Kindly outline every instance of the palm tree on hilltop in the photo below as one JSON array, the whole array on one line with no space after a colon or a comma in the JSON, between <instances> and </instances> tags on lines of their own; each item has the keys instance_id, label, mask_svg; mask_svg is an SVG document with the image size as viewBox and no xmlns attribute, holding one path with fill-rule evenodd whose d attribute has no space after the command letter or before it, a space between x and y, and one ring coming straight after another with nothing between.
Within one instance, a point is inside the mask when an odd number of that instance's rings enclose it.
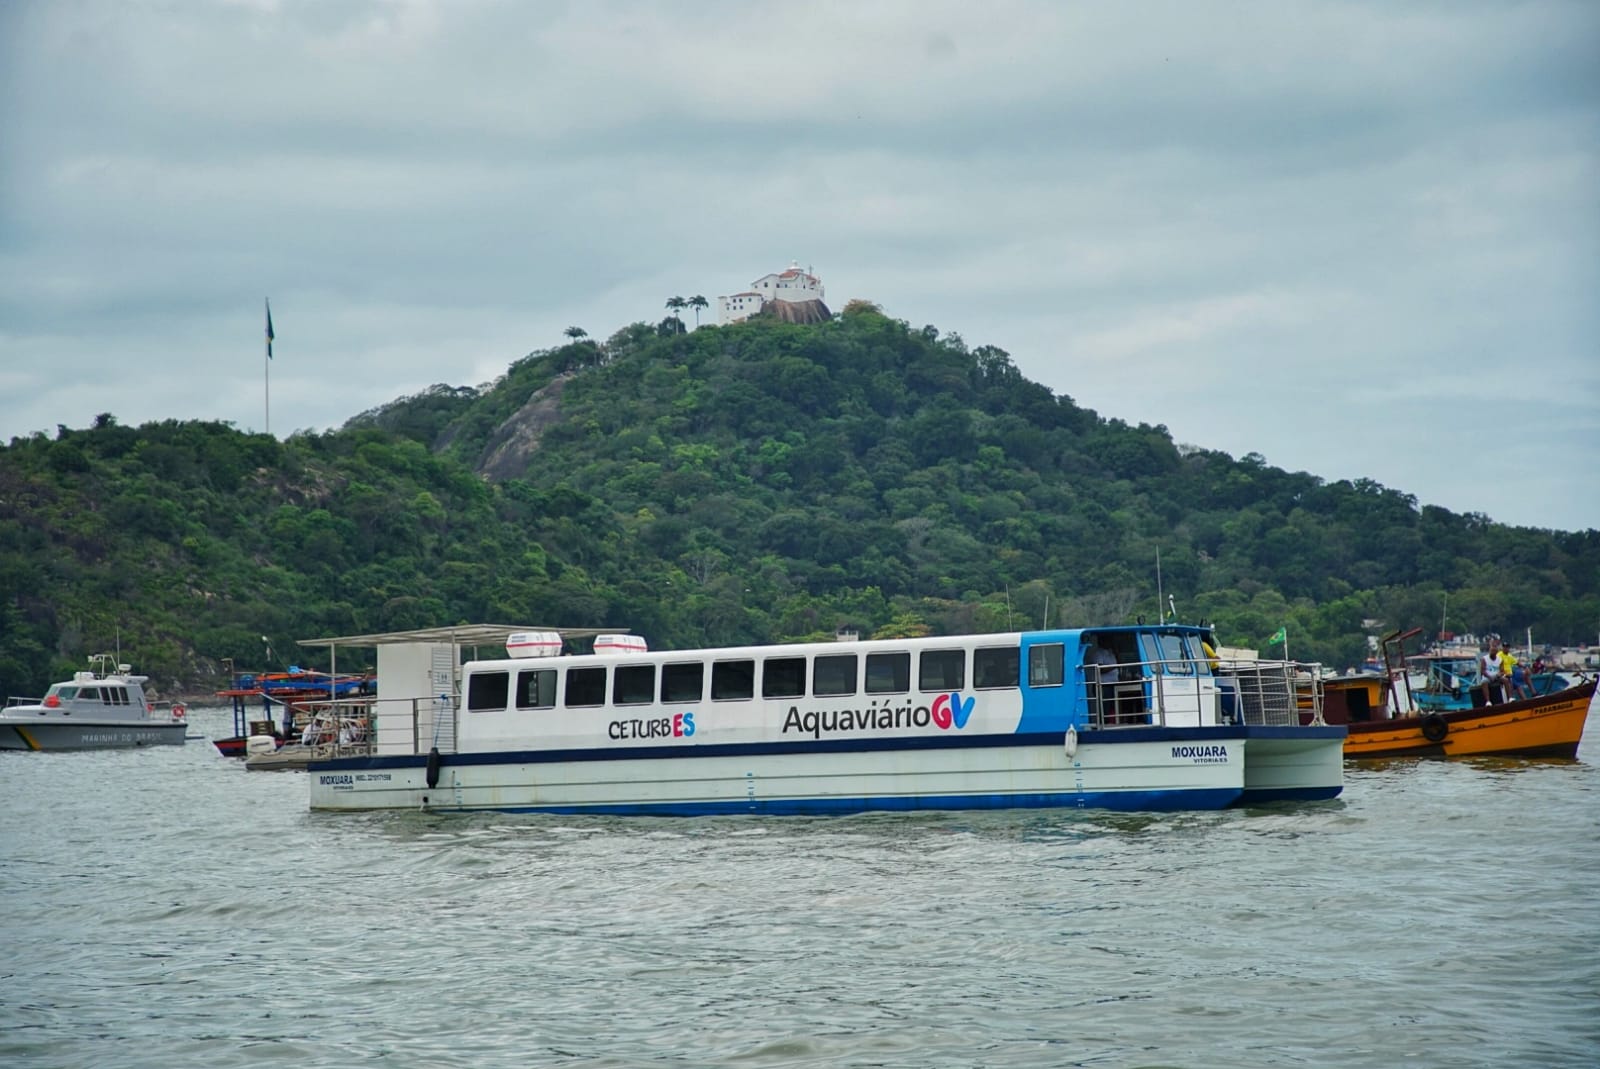
<instances>
[{"instance_id":1,"label":"palm tree on hilltop","mask_svg":"<svg viewBox=\"0 0 1600 1069\"><path fill-rule=\"evenodd\" d=\"M709 301L703 295L696 295L688 299L687 305L694 309L696 326L698 329L700 311L709 308Z\"/></svg>"},{"instance_id":2,"label":"palm tree on hilltop","mask_svg":"<svg viewBox=\"0 0 1600 1069\"><path fill-rule=\"evenodd\" d=\"M587 331L580 327L576 326L570 326L563 331L565 335L574 342L576 342L587 336Z\"/></svg>"},{"instance_id":3,"label":"palm tree on hilltop","mask_svg":"<svg viewBox=\"0 0 1600 1069\"><path fill-rule=\"evenodd\" d=\"M671 312L674 319L678 319L681 324L681 318L680 314L683 309L687 307L689 302L684 298L680 296L673 296L666 301L665 306Z\"/></svg>"}]
</instances>

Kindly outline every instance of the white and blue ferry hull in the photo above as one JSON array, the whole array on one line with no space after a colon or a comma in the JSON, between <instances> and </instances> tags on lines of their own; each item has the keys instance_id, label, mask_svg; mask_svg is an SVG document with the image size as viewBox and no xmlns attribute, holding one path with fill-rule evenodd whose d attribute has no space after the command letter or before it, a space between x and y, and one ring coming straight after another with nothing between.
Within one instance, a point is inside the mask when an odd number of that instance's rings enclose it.
<instances>
[{"instance_id":1,"label":"white and blue ferry hull","mask_svg":"<svg viewBox=\"0 0 1600 1069\"><path fill-rule=\"evenodd\" d=\"M1248 758L1245 770L1245 789L1239 803L1249 805L1288 801L1319 801L1338 797L1343 789L1344 743L1347 729L1342 726L1251 726L1246 728Z\"/></svg>"},{"instance_id":2,"label":"white and blue ferry hull","mask_svg":"<svg viewBox=\"0 0 1600 1069\"><path fill-rule=\"evenodd\" d=\"M309 766L312 810L411 809L629 815L842 814L877 811L1072 808L1138 811L1221 809L1242 800L1246 787L1246 730L1149 728L1080 734L1070 756L1062 736L977 736L958 739L832 740L802 744L637 747L627 750L522 751L335 759Z\"/></svg>"}]
</instances>

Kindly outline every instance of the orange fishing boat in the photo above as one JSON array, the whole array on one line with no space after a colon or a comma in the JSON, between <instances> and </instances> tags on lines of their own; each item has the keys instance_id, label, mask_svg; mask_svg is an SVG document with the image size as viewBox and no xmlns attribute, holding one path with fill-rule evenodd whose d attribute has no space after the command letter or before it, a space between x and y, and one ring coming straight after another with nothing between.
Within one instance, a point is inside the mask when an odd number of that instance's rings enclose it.
<instances>
[{"instance_id":1,"label":"orange fishing boat","mask_svg":"<svg viewBox=\"0 0 1600 1069\"><path fill-rule=\"evenodd\" d=\"M1478 708L1417 713L1373 719L1348 721L1344 753L1347 758L1501 756L1574 758L1577 752L1589 708L1596 689L1596 680L1589 679L1562 691ZM1324 716L1328 723L1340 722L1324 705ZM1381 714L1387 706L1380 700L1373 712Z\"/></svg>"},{"instance_id":2,"label":"orange fishing boat","mask_svg":"<svg viewBox=\"0 0 1600 1069\"><path fill-rule=\"evenodd\" d=\"M1398 646L1418 631L1392 633L1384 638L1386 673L1324 680L1323 717L1330 724L1347 724L1344 757L1355 758L1499 756L1575 758L1598 681L1587 678L1566 689L1505 702L1458 709L1420 709L1412 695L1404 658ZM1397 647L1391 659L1390 644Z\"/></svg>"}]
</instances>

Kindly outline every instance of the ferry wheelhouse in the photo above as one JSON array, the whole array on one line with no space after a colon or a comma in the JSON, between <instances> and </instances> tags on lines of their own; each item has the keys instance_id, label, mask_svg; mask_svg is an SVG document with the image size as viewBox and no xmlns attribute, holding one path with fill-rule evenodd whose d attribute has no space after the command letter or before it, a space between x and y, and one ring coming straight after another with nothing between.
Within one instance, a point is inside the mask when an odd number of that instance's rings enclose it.
<instances>
[{"instance_id":1,"label":"ferry wheelhouse","mask_svg":"<svg viewBox=\"0 0 1600 1069\"><path fill-rule=\"evenodd\" d=\"M310 805L317 810L411 809L648 815L835 814L888 810L1060 807L1136 810L1212 809L1243 803L1334 798L1342 791L1344 728L1322 724L1316 666L1263 661L1232 669L1208 659L1201 628L1167 624L923 638L650 652L636 635L598 635L592 653L560 655L550 633L508 635L507 650L535 655L468 660L456 671L451 695L436 670L433 698L378 701L370 749L310 764ZM381 694L394 694L380 659Z\"/></svg>"}]
</instances>

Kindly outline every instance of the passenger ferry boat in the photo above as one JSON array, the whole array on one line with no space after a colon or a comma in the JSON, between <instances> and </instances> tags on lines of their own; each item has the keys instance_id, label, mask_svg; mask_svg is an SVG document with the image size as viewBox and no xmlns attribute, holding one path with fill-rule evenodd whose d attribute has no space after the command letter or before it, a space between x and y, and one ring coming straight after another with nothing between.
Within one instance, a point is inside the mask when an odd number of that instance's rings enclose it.
<instances>
[{"instance_id":1,"label":"passenger ferry boat","mask_svg":"<svg viewBox=\"0 0 1600 1069\"><path fill-rule=\"evenodd\" d=\"M11 698L0 714L0 750L73 750L141 747L155 745L183 745L188 728L183 705L150 701L143 689L147 676L130 674L129 664L113 664L110 654L98 654L90 657L91 670L76 673L72 680L52 685L43 699Z\"/></svg>"},{"instance_id":2,"label":"passenger ferry boat","mask_svg":"<svg viewBox=\"0 0 1600 1069\"><path fill-rule=\"evenodd\" d=\"M838 814L885 810L1063 807L1134 811L1220 808L1241 803L1335 798L1342 790L1344 727L1323 725L1315 666L1259 661L1232 672L1208 659L1198 627L1166 624L962 636L648 652L637 635L599 635L594 654L561 655L558 633L548 643L513 634L507 650L533 655L471 661L459 667L456 700L375 705L373 752L309 764L310 804L314 810L410 809L647 815Z\"/></svg>"}]
</instances>

